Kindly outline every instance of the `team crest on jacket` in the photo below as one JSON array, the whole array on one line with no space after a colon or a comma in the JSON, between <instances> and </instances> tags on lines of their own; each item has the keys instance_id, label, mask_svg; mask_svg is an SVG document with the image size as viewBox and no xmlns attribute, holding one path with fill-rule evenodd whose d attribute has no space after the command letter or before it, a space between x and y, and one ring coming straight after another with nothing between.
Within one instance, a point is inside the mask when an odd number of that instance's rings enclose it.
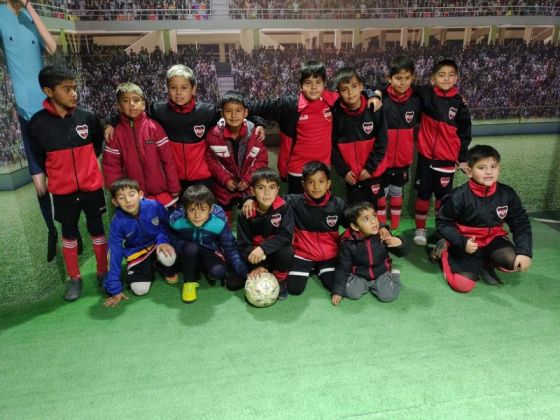
<instances>
[{"instance_id":1,"label":"team crest on jacket","mask_svg":"<svg viewBox=\"0 0 560 420\"><path fill-rule=\"evenodd\" d=\"M371 190L374 195L377 195L379 193L380 189L380 184L375 184L371 185Z\"/></svg>"},{"instance_id":2,"label":"team crest on jacket","mask_svg":"<svg viewBox=\"0 0 560 420\"><path fill-rule=\"evenodd\" d=\"M453 107L450 107L448 112L449 118L450 120L454 119L457 113L457 108Z\"/></svg>"},{"instance_id":3,"label":"team crest on jacket","mask_svg":"<svg viewBox=\"0 0 560 420\"><path fill-rule=\"evenodd\" d=\"M414 115L414 111L406 111L405 114L405 121L409 124L413 121Z\"/></svg>"},{"instance_id":4,"label":"team crest on jacket","mask_svg":"<svg viewBox=\"0 0 560 420\"><path fill-rule=\"evenodd\" d=\"M197 137L202 138L205 132L205 126L203 125L195 125L194 128L194 132Z\"/></svg>"},{"instance_id":5,"label":"team crest on jacket","mask_svg":"<svg viewBox=\"0 0 560 420\"><path fill-rule=\"evenodd\" d=\"M85 124L81 125L75 127L77 133L82 139L86 140L89 132L88 128L89 127Z\"/></svg>"},{"instance_id":6,"label":"team crest on jacket","mask_svg":"<svg viewBox=\"0 0 560 420\"><path fill-rule=\"evenodd\" d=\"M326 120L330 121L332 120L332 113L329 107L323 109L323 114Z\"/></svg>"},{"instance_id":7,"label":"team crest on jacket","mask_svg":"<svg viewBox=\"0 0 560 420\"><path fill-rule=\"evenodd\" d=\"M275 227L279 227L282 218L281 214L277 213L279 214L273 214L271 217L271 224Z\"/></svg>"},{"instance_id":8,"label":"team crest on jacket","mask_svg":"<svg viewBox=\"0 0 560 420\"><path fill-rule=\"evenodd\" d=\"M151 219L151 223L156 226L160 225L159 224L159 219L157 216Z\"/></svg>"},{"instance_id":9,"label":"team crest on jacket","mask_svg":"<svg viewBox=\"0 0 560 420\"><path fill-rule=\"evenodd\" d=\"M500 206L496 208L496 212L499 218L503 220L507 215L508 211L508 206Z\"/></svg>"},{"instance_id":10,"label":"team crest on jacket","mask_svg":"<svg viewBox=\"0 0 560 420\"><path fill-rule=\"evenodd\" d=\"M372 131L374 126L373 122L369 121L371 122L365 122L362 124L363 130L365 133L369 135Z\"/></svg>"},{"instance_id":11,"label":"team crest on jacket","mask_svg":"<svg viewBox=\"0 0 560 420\"><path fill-rule=\"evenodd\" d=\"M443 188L447 187L449 185L450 181L450 177L441 177L440 179L440 183Z\"/></svg>"},{"instance_id":12,"label":"team crest on jacket","mask_svg":"<svg viewBox=\"0 0 560 420\"><path fill-rule=\"evenodd\" d=\"M327 216L326 219L327 225L330 227L334 227L336 224L338 220L338 216L336 215L332 215L334 216Z\"/></svg>"}]
</instances>

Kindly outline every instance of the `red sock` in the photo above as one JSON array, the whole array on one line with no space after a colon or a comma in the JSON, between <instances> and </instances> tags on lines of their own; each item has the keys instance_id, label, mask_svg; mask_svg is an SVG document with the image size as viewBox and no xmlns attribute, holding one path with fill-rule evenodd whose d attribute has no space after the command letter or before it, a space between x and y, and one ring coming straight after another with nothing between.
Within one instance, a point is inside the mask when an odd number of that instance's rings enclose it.
<instances>
[{"instance_id":1,"label":"red sock","mask_svg":"<svg viewBox=\"0 0 560 420\"><path fill-rule=\"evenodd\" d=\"M396 197L390 196L390 205L391 209L390 212L391 224L391 229L396 229L399 227L402 205L403 200L401 196Z\"/></svg>"},{"instance_id":2,"label":"red sock","mask_svg":"<svg viewBox=\"0 0 560 420\"><path fill-rule=\"evenodd\" d=\"M416 228L421 229L425 229L427 216L430 206L430 200L423 200L417 198L415 205L415 216Z\"/></svg>"},{"instance_id":3,"label":"red sock","mask_svg":"<svg viewBox=\"0 0 560 420\"><path fill-rule=\"evenodd\" d=\"M99 236L91 236L93 246L93 250L96 258L97 268L97 274L102 275L106 274L108 270L107 251L107 245L105 235Z\"/></svg>"},{"instance_id":4,"label":"red sock","mask_svg":"<svg viewBox=\"0 0 560 420\"><path fill-rule=\"evenodd\" d=\"M274 276L278 279L279 282L285 281L287 279L288 273L287 271L280 271L274 270L273 272Z\"/></svg>"},{"instance_id":5,"label":"red sock","mask_svg":"<svg viewBox=\"0 0 560 420\"><path fill-rule=\"evenodd\" d=\"M80 273L78 261L78 250L77 239L69 239L62 237L62 249L63 257L68 275L73 279L76 279L80 277Z\"/></svg>"},{"instance_id":6,"label":"red sock","mask_svg":"<svg viewBox=\"0 0 560 420\"><path fill-rule=\"evenodd\" d=\"M387 203L386 198L387 197L383 196L378 199L377 204L378 209L377 210L377 217L379 221L380 225L386 224L386 205Z\"/></svg>"}]
</instances>

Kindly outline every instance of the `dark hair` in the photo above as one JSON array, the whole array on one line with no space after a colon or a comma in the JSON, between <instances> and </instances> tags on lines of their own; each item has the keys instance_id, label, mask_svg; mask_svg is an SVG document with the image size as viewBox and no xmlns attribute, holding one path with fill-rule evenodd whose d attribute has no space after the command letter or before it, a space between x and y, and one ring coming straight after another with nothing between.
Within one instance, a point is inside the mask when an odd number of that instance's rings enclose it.
<instances>
[{"instance_id":1,"label":"dark hair","mask_svg":"<svg viewBox=\"0 0 560 420\"><path fill-rule=\"evenodd\" d=\"M133 179L129 178L120 178L112 183L110 186L109 191L113 199L116 198L117 193L121 190L126 188L137 191L140 191L140 187L137 181Z\"/></svg>"},{"instance_id":2,"label":"dark hair","mask_svg":"<svg viewBox=\"0 0 560 420\"><path fill-rule=\"evenodd\" d=\"M355 69L350 67L343 67L336 72L334 76L334 85L338 90L339 84L344 83L349 83L354 76L360 83L363 83L363 79L361 77Z\"/></svg>"},{"instance_id":3,"label":"dark hair","mask_svg":"<svg viewBox=\"0 0 560 420\"><path fill-rule=\"evenodd\" d=\"M321 171L324 172L328 180L330 180L330 170L326 164L322 162L318 161L310 161L304 165L302 172L302 177L304 181L309 177Z\"/></svg>"},{"instance_id":4,"label":"dark hair","mask_svg":"<svg viewBox=\"0 0 560 420\"><path fill-rule=\"evenodd\" d=\"M232 103L235 104L240 104L245 108L247 107L245 99L242 93L241 93L237 91L229 90L231 91L228 91L222 96L221 101L221 108L223 109L224 105Z\"/></svg>"},{"instance_id":5,"label":"dark hair","mask_svg":"<svg viewBox=\"0 0 560 420\"><path fill-rule=\"evenodd\" d=\"M251 186L255 186L259 181L264 180L271 183L273 182L280 186L281 181L277 171L271 168L267 167L263 167L258 169L253 172L251 179Z\"/></svg>"},{"instance_id":6,"label":"dark hair","mask_svg":"<svg viewBox=\"0 0 560 420\"><path fill-rule=\"evenodd\" d=\"M407 71L414 75L415 69L414 61L410 58L406 56L399 56L392 59L389 64L389 69L388 76L391 77L397 74L402 71Z\"/></svg>"},{"instance_id":7,"label":"dark hair","mask_svg":"<svg viewBox=\"0 0 560 420\"><path fill-rule=\"evenodd\" d=\"M41 89L46 88L54 89L56 85L60 84L66 80L70 80L74 81L76 78L75 76L69 69L52 66L46 66L40 71L38 76L39 82Z\"/></svg>"},{"instance_id":8,"label":"dark hair","mask_svg":"<svg viewBox=\"0 0 560 420\"><path fill-rule=\"evenodd\" d=\"M360 215L363 211L371 209L375 212L375 208L373 204L369 202L365 201L359 201L351 204L345 209L344 214L345 218L348 223L352 223L357 224L357 221Z\"/></svg>"},{"instance_id":9,"label":"dark hair","mask_svg":"<svg viewBox=\"0 0 560 420\"><path fill-rule=\"evenodd\" d=\"M215 198L211 190L206 186L202 184L191 185L191 186L187 188L183 194L181 202L184 208L186 208L192 204L204 204L213 205L215 201Z\"/></svg>"},{"instance_id":10,"label":"dark hair","mask_svg":"<svg viewBox=\"0 0 560 420\"><path fill-rule=\"evenodd\" d=\"M320 62L316 61L309 61L301 65L300 72L300 78L299 82L301 87L305 80L311 77L320 78L326 83L326 69L324 64Z\"/></svg>"},{"instance_id":11,"label":"dark hair","mask_svg":"<svg viewBox=\"0 0 560 420\"><path fill-rule=\"evenodd\" d=\"M476 145L469 149L467 153L467 160L468 166L472 168L477 162L483 159L490 158L494 158L499 164L501 157L499 153L496 149L491 146L487 145Z\"/></svg>"},{"instance_id":12,"label":"dark hair","mask_svg":"<svg viewBox=\"0 0 560 420\"><path fill-rule=\"evenodd\" d=\"M454 60L450 59L443 59L436 63L433 68L431 74L433 76L443 67L450 67L454 68L455 72L458 72L458 66L456 62Z\"/></svg>"}]
</instances>

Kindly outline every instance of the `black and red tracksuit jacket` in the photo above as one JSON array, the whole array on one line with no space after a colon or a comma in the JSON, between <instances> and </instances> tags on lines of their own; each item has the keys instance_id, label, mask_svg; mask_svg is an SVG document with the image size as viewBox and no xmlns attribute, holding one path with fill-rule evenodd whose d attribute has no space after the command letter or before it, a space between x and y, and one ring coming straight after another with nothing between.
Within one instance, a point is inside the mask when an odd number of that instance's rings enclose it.
<instances>
[{"instance_id":1,"label":"black and red tracksuit jacket","mask_svg":"<svg viewBox=\"0 0 560 420\"><path fill-rule=\"evenodd\" d=\"M471 119L469 110L463 97L458 93L458 89L454 87L446 92L436 87L421 86L412 88L421 99L422 113L417 146L419 154L428 160L432 166L453 171L457 162L466 162L467 151L471 140Z\"/></svg>"},{"instance_id":2,"label":"black and red tracksuit jacket","mask_svg":"<svg viewBox=\"0 0 560 420\"><path fill-rule=\"evenodd\" d=\"M292 207L295 222L294 231L294 240L293 245L296 256L311 261L324 261L336 258L338 252L339 232L339 226L346 226L344 215L345 204L344 200L328 192L321 201L316 201L304 194L290 194L285 197Z\"/></svg>"},{"instance_id":3,"label":"black and red tracksuit jacket","mask_svg":"<svg viewBox=\"0 0 560 420\"><path fill-rule=\"evenodd\" d=\"M31 146L32 151L38 163L47 175L49 192L56 195L66 195L78 192L90 192L95 191L103 187L103 179L97 158L101 154L103 139L103 130L99 120L91 111L77 107L63 117L59 116L49 100L44 100L43 105L44 109L36 113L30 121L30 131L32 139Z\"/></svg>"},{"instance_id":4,"label":"black and red tracksuit jacket","mask_svg":"<svg viewBox=\"0 0 560 420\"><path fill-rule=\"evenodd\" d=\"M346 283L350 274L352 273L369 281L374 280L386 272L391 270L391 259L389 255L389 251L396 256L400 257L406 254L407 250L404 240L400 237L402 244L397 247L387 247L381 240L378 234L367 237L364 237L361 233L348 228L340 238L340 246L337 264L335 271L335 279L332 292L333 295L345 296L346 288Z\"/></svg>"},{"instance_id":5,"label":"black and red tracksuit jacket","mask_svg":"<svg viewBox=\"0 0 560 420\"><path fill-rule=\"evenodd\" d=\"M272 254L284 247L292 244L294 233L294 218L291 206L282 198L279 195L266 213L258 213L255 209L249 218L245 217L241 212L239 215L237 227L237 237L238 247L242 256L246 259L253 249L259 246L262 248L266 255Z\"/></svg>"},{"instance_id":6,"label":"black and red tracksuit jacket","mask_svg":"<svg viewBox=\"0 0 560 420\"><path fill-rule=\"evenodd\" d=\"M310 161L317 160L329 165L331 160L332 114L332 107L338 97L337 93L325 90L321 98L315 101L308 101L303 95L282 97L274 100L265 100L249 105L249 113L278 123L280 131L280 147L277 166L281 177L285 179L289 175L301 176L303 166Z\"/></svg>"},{"instance_id":7,"label":"black and red tracksuit jacket","mask_svg":"<svg viewBox=\"0 0 560 420\"><path fill-rule=\"evenodd\" d=\"M436 229L452 246L464 250L468 239L474 236L477 244L481 247L488 245L494 238L508 235L503 224L507 224L512 235L516 253L532 257L532 232L529 219L516 192L508 185L496 183L490 187L480 185L471 180L456 189L443 198L441 206L436 216Z\"/></svg>"},{"instance_id":8,"label":"black and red tracksuit jacket","mask_svg":"<svg viewBox=\"0 0 560 420\"><path fill-rule=\"evenodd\" d=\"M412 164L414 156L414 146L421 115L421 106L420 97L413 94L412 87L405 94L400 96L395 93L391 86L389 86L383 90L383 105L381 110L385 118L387 129L387 147L384 158L381 165L386 169L391 168L406 168Z\"/></svg>"},{"instance_id":9,"label":"black and red tracksuit jacket","mask_svg":"<svg viewBox=\"0 0 560 420\"><path fill-rule=\"evenodd\" d=\"M157 121L164 129L169 139L173 152L180 181L195 181L210 178L211 174L205 160L206 148L206 136L208 132L220 119L219 111L215 105L197 102L193 99L190 103L184 106L178 106L170 102L154 103L150 109L150 117Z\"/></svg>"},{"instance_id":10,"label":"black and red tracksuit jacket","mask_svg":"<svg viewBox=\"0 0 560 420\"><path fill-rule=\"evenodd\" d=\"M381 111L373 112L367 105L367 96L362 95L361 106L355 110L351 110L345 106L339 97L333 108L332 151L332 163L339 174L343 177L351 170L358 178L363 168L373 176L380 176L385 170L379 166L385 155L387 144L387 131L384 117Z\"/></svg>"}]
</instances>

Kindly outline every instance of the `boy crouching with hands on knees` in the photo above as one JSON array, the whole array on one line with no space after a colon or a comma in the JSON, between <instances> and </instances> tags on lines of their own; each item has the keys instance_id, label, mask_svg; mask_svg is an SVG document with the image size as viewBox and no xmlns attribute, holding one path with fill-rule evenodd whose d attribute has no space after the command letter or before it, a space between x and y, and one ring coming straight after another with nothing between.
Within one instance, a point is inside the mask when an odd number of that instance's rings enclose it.
<instances>
[{"instance_id":1,"label":"boy crouching with hands on knees","mask_svg":"<svg viewBox=\"0 0 560 420\"><path fill-rule=\"evenodd\" d=\"M343 296L355 300L370 292L383 302L391 302L398 297L400 290L400 273L391 269L391 259L388 251L399 257L405 255L407 250L403 241L400 237L392 236L386 228L380 228L376 213L372 203L364 201L351 204L345 211L345 217L350 226L342 236L339 251L331 300L334 305L338 305Z\"/></svg>"},{"instance_id":2,"label":"boy crouching with hands on knees","mask_svg":"<svg viewBox=\"0 0 560 420\"><path fill-rule=\"evenodd\" d=\"M123 285L120 279L122 257L127 259L127 270L126 279L133 293L139 296L148 294L154 277L154 265L165 277L168 282L176 281L176 274L172 268L176 258L175 250L170 244L167 230L168 218L168 212L158 201L143 198L143 193L136 181L128 178L123 178L111 183L110 190L113 204L118 207L111 222L109 233L109 251L110 259L109 272L105 278L103 286L109 296L104 302L105 307L114 307L122 300L129 299L123 292Z\"/></svg>"}]
</instances>

